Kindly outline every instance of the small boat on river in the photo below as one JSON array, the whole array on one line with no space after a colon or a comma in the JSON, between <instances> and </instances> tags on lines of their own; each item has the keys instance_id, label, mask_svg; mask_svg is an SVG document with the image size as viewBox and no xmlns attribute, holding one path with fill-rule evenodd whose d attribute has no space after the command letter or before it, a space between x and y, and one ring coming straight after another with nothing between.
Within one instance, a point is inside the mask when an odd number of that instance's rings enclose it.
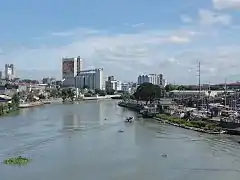
<instances>
[{"instance_id":1,"label":"small boat on river","mask_svg":"<svg viewBox=\"0 0 240 180\"><path fill-rule=\"evenodd\" d=\"M128 123L132 123L134 121L134 117L127 117L125 121L123 122Z\"/></svg>"}]
</instances>

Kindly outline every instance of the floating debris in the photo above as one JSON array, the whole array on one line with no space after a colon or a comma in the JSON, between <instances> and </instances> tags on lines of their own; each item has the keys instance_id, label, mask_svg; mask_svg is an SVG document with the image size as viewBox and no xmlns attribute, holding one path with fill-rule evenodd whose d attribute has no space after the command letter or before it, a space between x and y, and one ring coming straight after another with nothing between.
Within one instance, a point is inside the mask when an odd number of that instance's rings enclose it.
<instances>
[{"instance_id":1,"label":"floating debris","mask_svg":"<svg viewBox=\"0 0 240 180\"><path fill-rule=\"evenodd\" d=\"M162 154L160 155L165 158L169 155L166 154Z\"/></svg>"},{"instance_id":2,"label":"floating debris","mask_svg":"<svg viewBox=\"0 0 240 180\"><path fill-rule=\"evenodd\" d=\"M32 160L21 156L17 156L19 157L15 157L7 159L3 161L4 164L13 165L26 165L27 164Z\"/></svg>"}]
</instances>

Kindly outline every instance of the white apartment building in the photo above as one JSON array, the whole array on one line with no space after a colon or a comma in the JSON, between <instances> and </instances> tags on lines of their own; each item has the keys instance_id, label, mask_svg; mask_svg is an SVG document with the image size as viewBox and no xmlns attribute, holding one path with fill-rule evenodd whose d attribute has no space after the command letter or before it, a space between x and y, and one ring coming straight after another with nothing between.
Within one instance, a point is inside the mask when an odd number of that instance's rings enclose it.
<instances>
[{"instance_id":1,"label":"white apartment building","mask_svg":"<svg viewBox=\"0 0 240 180\"><path fill-rule=\"evenodd\" d=\"M78 57L67 58L63 58L62 61L62 72L63 86L68 87L75 87L75 78L77 75L77 74L81 72L83 68L82 61L82 60L79 55Z\"/></svg>"},{"instance_id":2,"label":"white apartment building","mask_svg":"<svg viewBox=\"0 0 240 180\"><path fill-rule=\"evenodd\" d=\"M105 82L105 87L106 85L105 89L108 91L109 90L121 91L122 89L121 81L115 80L111 80L110 82L109 80Z\"/></svg>"},{"instance_id":3,"label":"white apartment building","mask_svg":"<svg viewBox=\"0 0 240 180\"><path fill-rule=\"evenodd\" d=\"M103 78L103 68L97 68L99 69L84 70L79 72L75 78L75 87L78 88L83 89L81 88L87 87L91 89L99 89L103 90L104 89Z\"/></svg>"},{"instance_id":4,"label":"white apartment building","mask_svg":"<svg viewBox=\"0 0 240 180\"><path fill-rule=\"evenodd\" d=\"M14 65L12 64L5 64L5 79L8 80L13 80L15 77L15 72Z\"/></svg>"},{"instance_id":5,"label":"white apartment building","mask_svg":"<svg viewBox=\"0 0 240 180\"><path fill-rule=\"evenodd\" d=\"M132 87L130 83L122 83L122 91L130 93L132 89Z\"/></svg>"},{"instance_id":6,"label":"white apartment building","mask_svg":"<svg viewBox=\"0 0 240 180\"><path fill-rule=\"evenodd\" d=\"M145 75L147 74L141 74L143 75L139 75L138 80L138 85L140 85L144 83L150 83L161 86L163 85L163 75L161 74L151 74Z\"/></svg>"}]
</instances>

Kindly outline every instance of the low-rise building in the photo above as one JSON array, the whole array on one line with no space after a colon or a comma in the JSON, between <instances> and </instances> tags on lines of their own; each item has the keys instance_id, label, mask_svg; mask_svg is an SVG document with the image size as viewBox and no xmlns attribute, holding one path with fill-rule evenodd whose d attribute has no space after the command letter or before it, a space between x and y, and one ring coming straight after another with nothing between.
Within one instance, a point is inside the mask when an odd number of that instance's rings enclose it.
<instances>
[{"instance_id":1,"label":"low-rise building","mask_svg":"<svg viewBox=\"0 0 240 180\"><path fill-rule=\"evenodd\" d=\"M180 97L193 96L198 96L200 93L200 96L209 96L214 97L220 94L222 94L225 92L223 91L202 91L198 92L200 91L190 90L174 90L169 92L176 97ZM226 91L229 93L233 93L235 91Z\"/></svg>"},{"instance_id":2,"label":"low-rise building","mask_svg":"<svg viewBox=\"0 0 240 180\"><path fill-rule=\"evenodd\" d=\"M98 89L102 90L106 87L104 87L103 78L103 68L96 68L98 69L94 69L88 70L80 71L75 78L75 87L78 88L83 89L87 87L87 88L92 89Z\"/></svg>"}]
</instances>

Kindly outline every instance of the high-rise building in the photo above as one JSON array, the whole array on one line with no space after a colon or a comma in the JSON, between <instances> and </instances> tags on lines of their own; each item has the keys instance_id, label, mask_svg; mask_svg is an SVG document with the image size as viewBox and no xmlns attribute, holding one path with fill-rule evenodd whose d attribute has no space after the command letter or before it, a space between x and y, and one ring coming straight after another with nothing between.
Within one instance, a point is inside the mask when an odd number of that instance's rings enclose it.
<instances>
[{"instance_id":1,"label":"high-rise building","mask_svg":"<svg viewBox=\"0 0 240 180\"><path fill-rule=\"evenodd\" d=\"M108 76L107 81L105 83L105 90L109 92L113 90L116 91L120 91L122 90L121 81L115 80L114 76Z\"/></svg>"},{"instance_id":2,"label":"high-rise building","mask_svg":"<svg viewBox=\"0 0 240 180\"><path fill-rule=\"evenodd\" d=\"M82 66L82 60L79 55L78 57L68 58L63 58L62 61L62 72L63 86L72 87L76 86L75 85L75 76L79 73L80 73L83 67Z\"/></svg>"},{"instance_id":3,"label":"high-rise building","mask_svg":"<svg viewBox=\"0 0 240 180\"><path fill-rule=\"evenodd\" d=\"M2 76L2 71L0 71L0 79L4 78Z\"/></svg>"},{"instance_id":4,"label":"high-rise building","mask_svg":"<svg viewBox=\"0 0 240 180\"><path fill-rule=\"evenodd\" d=\"M80 88L81 89L86 87L90 89L98 89L102 90L104 89L103 78L103 68L97 68L99 69L84 70L79 72L75 78L76 88Z\"/></svg>"},{"instance_id":5,"label":"high-rise building","mask_svg":"<svg viewBox=\"0 0 240 180\"><path fill-rule=\"evenodd\" d=\"M15 78L14 65L12 64L5 64L5 79L8 80L13 80Z\"/></svg>"},{"instance_id":6,"label":"high-rise building","mask_svg":"<svg viewBox=\"0 0 240 180\"><path fill-rule=\"evenodd\" d=\"M150 74L146 75L142 74L144 75L139 75L138 80L138 85L140 85L144 83L153 83L151 84L162 86L163 84L163 75L161 74Z\"/></svg>"},{"instance_id":7,"label":"high-rise building","mask_svg":"<svg viewBox=\"0 0 240 180\"><path fill-rule=\"evenodd\" d=\"M77 58L77 73L81 73L79 72L83 70L83 61L80 57L79 55Z\"/></svg>"},{"instance_id":8,"label":"high-rise building","mask_svg":"<svg viewBox=\"0 0 240 180\"><path fill-rule=\"evenodd\" d=\"M114 81L115 80L114 76L108 76L108 81Z\"/></svg>"}]
</instances>

